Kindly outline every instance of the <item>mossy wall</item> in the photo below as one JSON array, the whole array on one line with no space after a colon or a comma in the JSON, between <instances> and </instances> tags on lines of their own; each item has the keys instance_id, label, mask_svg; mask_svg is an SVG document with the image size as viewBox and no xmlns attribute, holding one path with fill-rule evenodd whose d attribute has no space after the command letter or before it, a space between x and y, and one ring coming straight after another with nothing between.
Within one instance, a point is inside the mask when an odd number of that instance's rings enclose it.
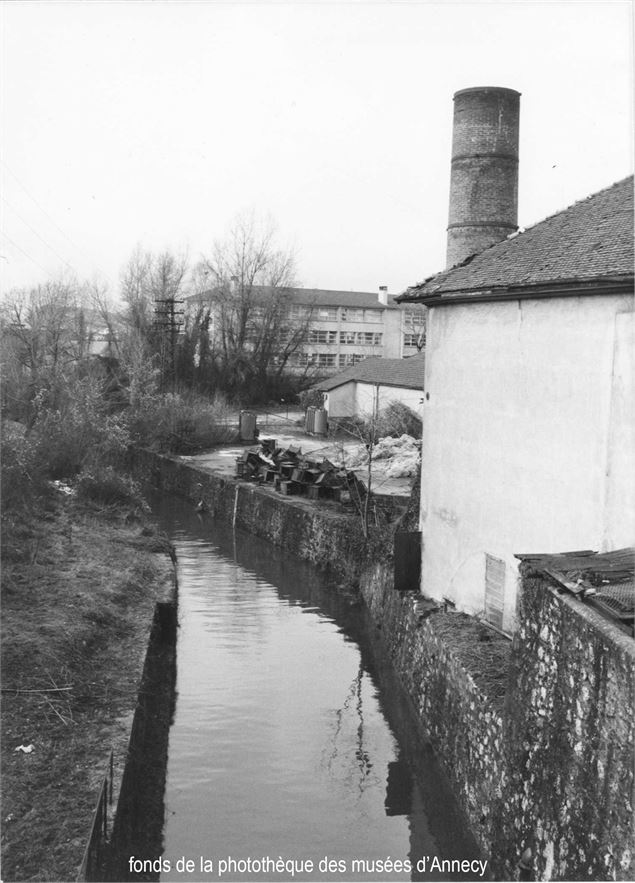
<instances>
[{"instance_id":1,"label":"mossy wall","mask_svg":"<svg viewBox=\"0 0 635 883\"><path fill-rule=\"evenodd\" d=\"M503 724L500 716L482 694L471 676L455 657L435 628L435 616L421 612L418 593L397 593L392 586L392 568L379 565L366 569L361 578L361 593L376 624L381 626L382 639L400 679L410 699L423 738L430 743L444 767L456 795L485 857L490 857L492 840L493 802L501 796L506 774L501 747Z\"/></svg>"},{"instance_id":2,"label":"mossy wall","mask_svg":"<svg viewBox=\"0 0 635 883\"><path fill-rule=\"evenodd\" d=\"M635 878L633 811L635 723L633 713L635 678L635 641L599 613L570 594L559 592L545 577L524 566L519 609L519 626L512 658L511 680L505 719L505 764L509 772L504 802L498 808L493 838L501 845L503 865L510 868L519 849L532 848L536 880L631 880Z\"/></svg>"}]
</instances>

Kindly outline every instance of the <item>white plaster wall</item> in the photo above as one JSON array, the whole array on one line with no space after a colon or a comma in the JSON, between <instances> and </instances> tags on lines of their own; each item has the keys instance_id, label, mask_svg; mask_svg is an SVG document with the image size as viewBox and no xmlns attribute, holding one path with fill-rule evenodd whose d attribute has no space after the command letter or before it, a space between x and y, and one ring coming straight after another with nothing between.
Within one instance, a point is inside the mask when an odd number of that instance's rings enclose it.
<instances>
[{"instance_id":1,"label":"white plaster wall","mask_svg":"<svg viewBox=\"0 0 635 883\"><path fill-rule=\"evenodd\" d=\"M327 410L329 418L347 417L353 415L355 407L355 382L350 382L324 393L324 408Z\"/></svg>"},{"instance_id":2,"label":"white plaster wall","mask_svg":"<svg viewBox=\"0 0 635 883\"><path fill-rule=\"evenodd\" d=\"M384 358L400 358L402 355L402 321L401 310L385 310L384 337L384 343L383 354Z\"/></svg>"},{"instance_id":3,"label":"white plaster wall","mask_svg":"<svg viewBox=\"0 0 635 883\"><path fill-rule=\"evenodd\" d=\"M423 369L421 379L422 389L415 390L397 387L381 386L379 390L379 406L380 410L384 408L392 402L400 402L410 408L417 414L421 414L423 395Z\"/></svg>"},{"instance_id":4,"label":"white plaster wall","mask_svg":"<svg viewBox=\"0 0 635 883\"><path fill-rule=\"evenodd\" d=\"M450 597L467 612L479 613L484 607L485 552L506 561L504 628L512 631L515 615L517 567L514 553L616 548L632 543L635 533L632 487L634 449L625 433L633 433L633 416L628 383L632 383L633 349L628 347L628 318L615 315L632 310L631 298L601 296L462 305L431 309L428 314L421 511L423 534L422 591L436 598Z\"/></svg>"},{"instance_id":5,"label":"white plaster wall","mask_svg":"<svg viewBox=\"0 0 635 883\"><path fill-rule=\"evenodd\" d=\"M358 382L356 386L355 399L355 414L362 417L371 417L375 415L393 401L398 401L408 406L418 414L421 414L421 403L423 396L423 390L413 390L401 387L387 386Z\"/></svg>"}]
</instances>

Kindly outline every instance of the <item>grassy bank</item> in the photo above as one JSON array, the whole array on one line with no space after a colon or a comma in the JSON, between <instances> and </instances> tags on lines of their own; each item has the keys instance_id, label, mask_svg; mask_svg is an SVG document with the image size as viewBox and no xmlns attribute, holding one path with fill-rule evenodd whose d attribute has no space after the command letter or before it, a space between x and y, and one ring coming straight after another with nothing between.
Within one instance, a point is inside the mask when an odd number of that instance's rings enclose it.
<instances>
[{"instance_id":1,"label":"grassy bank","mask_svg":"<svg viewBox=\"0 0 635 883\"><path fill-rule=\"evenodd\" d=\"M2 541L2 876L4 880L75 880L111 746L119 774L123 766L155 602L173 578L168 542L129 509L99 506L54 491L47 495L35 508L14 518Z\"/></svg>"}]
</instances>

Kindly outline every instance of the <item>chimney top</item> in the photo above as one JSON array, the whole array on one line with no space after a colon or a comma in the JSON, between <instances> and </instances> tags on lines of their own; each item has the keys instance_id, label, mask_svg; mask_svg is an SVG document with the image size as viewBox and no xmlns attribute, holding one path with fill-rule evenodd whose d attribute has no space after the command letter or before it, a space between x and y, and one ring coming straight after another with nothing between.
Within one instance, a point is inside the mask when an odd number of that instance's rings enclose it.
<instances>
[{"instance_id":1,"label":"chimney top","mask_svg":"<svg viewBox=\"0 0 635 883\"><path fill-rule=\"evenodd\" d=\"M384 285L379 286L379 302L384 305L387 305L388 301L388 286Z\"/></svg>"},{"instance_id":2,"label":"chimney top","mask_svg":"<svg viewBox=\"0 0 635 883\"><path fill-rule=\"evenodd\" d=\"M461 89L454 94L454 109L447 247L447 268L451 267L505 238L518 228L518 179L519 111L520 93L513 89L492 86Z\"/></svg>"}]
</instances>

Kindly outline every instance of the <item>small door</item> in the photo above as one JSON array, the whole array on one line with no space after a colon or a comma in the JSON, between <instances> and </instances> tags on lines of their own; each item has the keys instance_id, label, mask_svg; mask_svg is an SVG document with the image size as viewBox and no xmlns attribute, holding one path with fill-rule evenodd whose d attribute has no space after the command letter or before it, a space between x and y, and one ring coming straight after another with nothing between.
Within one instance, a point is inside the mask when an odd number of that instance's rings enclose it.
<instances>
[{"instance_id":1,"label":"small door","mask_svg":"<svg viewBox=\"0 0 635 883\"><path fill-rule=\"evenodd\" d=\"M394 557L394 581L395 589L400 592L413 591L420 591L421 565L421 531L412 532L400 531L395 534Z\"/></svg>"}]
</instances>

